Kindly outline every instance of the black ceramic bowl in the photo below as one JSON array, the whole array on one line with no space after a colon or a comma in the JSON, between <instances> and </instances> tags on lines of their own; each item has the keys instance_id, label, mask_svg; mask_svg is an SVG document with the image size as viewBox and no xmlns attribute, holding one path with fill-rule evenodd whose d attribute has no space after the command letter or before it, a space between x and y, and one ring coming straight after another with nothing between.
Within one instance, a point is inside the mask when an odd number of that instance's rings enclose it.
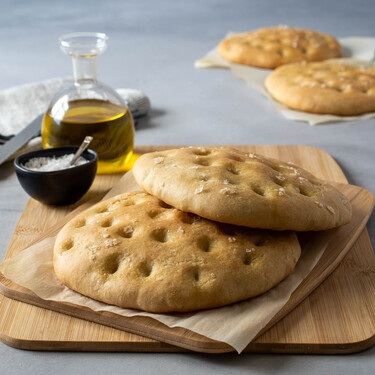
<instances>
[{"instance_id":1,"label":"black ceramic bowl","mask_svg":"<svg viewBox=\"0 0 375 375\"><path fill-rule=\"evenodd\" d=\"M24 190L33 198L44 204L55 205L66 205L74 203L80 199L88 190L92 184L96 174L97 166L97 154L93 151L89 149L84 151L81 156L88 160L87 163L69 168L55 171L35 171L28 169L23 166L26 162L32 158L39 157L57 157L77 152L78 147L59 147L48 149L35 151L20 155L14 161L15 170L19 181Z\"/></svg>"}]
</instances>

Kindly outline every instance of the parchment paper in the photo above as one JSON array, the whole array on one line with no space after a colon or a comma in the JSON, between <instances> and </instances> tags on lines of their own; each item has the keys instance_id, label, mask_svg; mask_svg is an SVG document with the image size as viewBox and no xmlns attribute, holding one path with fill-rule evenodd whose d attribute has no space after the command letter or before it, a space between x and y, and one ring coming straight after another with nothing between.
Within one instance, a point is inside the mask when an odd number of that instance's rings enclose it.
<instances>
[{"instance_id":1,"label":"parchment paper","mask_svg":"<svg viewBox=\"0 0 375 375\"><path fill-rule=\"evenodd\" d=\"M334 233L335 230L309 234L304 238L301 257L291 275L274 288L261 296L220 308L192 313L178 314L158 314L142 312L137 310L125 309L105 304L79 294L62 285L54 274L52 260L55 237L50 237L24 250L15 256L0 264L0 270L7 278L20 285L29 289L43 299L48 300L67 302L88 307L95 311L108 311L128 317L135 316L147 316L157 320L170 327L183 327L212 339L227 343L240 353L257 334L288 301L292 293L313 268L321 257ZM140 190L134 179L132 172L127 172L103 199L128 191Z\"/></svg>"},{"instance_id":2,"label":"parchment paper","mask_svg":"<svg viewBox=\"0 0 375 375\"><path fill-rule=\"evenodd\" d=\"M359 119L366 119L375 117L375 113L369 113L357 116L341 116L325 114L314 114L291 109L276 101L269 95L264 86L264 82L266 78L273 70L259 68L233 63L226 60L218 53L217 47L211 50L202 58L195 62L195 68L223 68L230 69L234 76L244 79L248 86L252 88L274 102L276 109L280 112L287 118L291 120L298 121L307 122L312 125L335 122L348 121ZM374 65L373 61L375 49L375 38L356 37L340 38L339 41L343 48L343 54L344 58L329 60L332 61L337 61L350 64L363 65ZM228 32L225 38L235 35L238 32Z\"/></svg>"}]
</instances>

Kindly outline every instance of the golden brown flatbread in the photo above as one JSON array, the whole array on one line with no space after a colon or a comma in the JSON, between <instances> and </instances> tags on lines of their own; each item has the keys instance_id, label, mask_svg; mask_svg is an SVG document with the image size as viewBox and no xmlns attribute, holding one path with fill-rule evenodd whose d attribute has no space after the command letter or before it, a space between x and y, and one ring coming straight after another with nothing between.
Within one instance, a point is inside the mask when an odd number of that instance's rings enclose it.
<instances>
[{"instance_id":1,"label":"golden brown flatbread","mask_svg":"<svg viewBox=\"0 0 375 375\"><path fill-rule=\"evenodd\" d=\"M297 166L258 155L244 153L234 149L190 147L143 154L136 162L133 169L134 176L139 186L149 193L183 211L191 212L208 219L241 226L278 230L314 231L329 229L347 223L351 217L351 206L345 196L330 184L315 177L310 173Z\"/></svg>"},{"instance_id":2,"label":"golden brown flatbread","mask_svg":"<svg viewBox=\"0 0 375 375\"><path fill-rule=\"evenodd\" d=\"M320 63L299 63L286 65L278 68L269 75L265 81L265 85L268 91L274 99L291 108L312 113L331 114L346 116L351 115L358 115L364 113L375 111L375 67L357 66L331 62L324 62Z\"/></svg>"},{"instance_id":3,"label":"golden brown flatbread","mask_svg":"<svg viewBox=\"0 0 375 375\"><path fill-rule=\"evenodd\" d=\"M54 268L57 276L63 284L84 295L109 304L159 313L175 311L180 312L218 307L252 297L265 292L277 284L291 273L300 255L300 245L294 232L278 232L237 227L203 219L198 216L182 212L143 192L130 192L103 201L77 216L63 227L57 237L54 250Z\"/></svg>"},{"instance_id":4,"label":"golden brown flatbread","mask_svg":"<svg viewBox=\"0 0 375 375\"><path fill-rule=\"evenodd\" d=\"M245 33L237 34L224 40L219 44L218 49L219 53L226 59L233 62L258 67L272 69L285 64L303 61L320 61L332 58L341 57L342 50L340 44L333 36L315 31L292 27L284 26L267 27Z\"/></svg>"}]
</instances>

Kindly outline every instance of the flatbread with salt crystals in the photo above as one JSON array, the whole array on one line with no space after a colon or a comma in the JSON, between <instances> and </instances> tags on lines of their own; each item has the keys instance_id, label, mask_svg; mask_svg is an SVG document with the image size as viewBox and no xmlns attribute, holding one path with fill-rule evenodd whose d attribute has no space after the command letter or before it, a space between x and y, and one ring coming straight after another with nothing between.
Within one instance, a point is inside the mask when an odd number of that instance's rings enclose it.
<instances>
[{"instance_id":1,"label":"flatbread with salt crystals","mask_svg":"<svg viewBox=\"0 0 375 375\"><path fill-rule=\"evenodd\" d=\"M278 101L291 108L312 113L333 114L345 116L352 115L357 115L375 111L375 67L357 66L334 62L323 62L321 63L303 63L289 64L278 68L269 75L265 82L265 86L273 98Z\"/></svg>"},{"instance_id":2,"label":"flatbread with salt crystals","mask_svg":"<svg viewBox=\"0 0 375 375\"><path fill-rule=\"evenodd\" d=\"M208 219L241 226L278 230L315 231L329 229L347 223L351 217L351 206L346 197L333 186L295 165L253 154L244 153L234 149L191 147L143 154L136 162L133 169L135 180L144 190L180 210L193 213Z\"/></svg>"},{"instance_id":3,"label":"flatbread with salt crystals","mask_svg":"<svg viewBox=\"0 0 375 375\"><path fill-rule=\"evenodd\" d=\"M278 232L231 226L203 219L195 215L182 212L143 192L129 192L99 203L71 220L59 233L55 242L53 263L56 275L63 284L76 291L97 300L125 308L139 309L151 312L181 312L218 307L256 296L269 290L292 272L300 255L300 245L294 232Z\"/></svg>"},{"instance_id":4,"label":"flatbread with salt crystals","mask_svg":"<svg viewBox=\"0 0 375 375\"><path fill-rule=\"evenodd\" d=\"M217 48L222 57L236 63L264 68L272 69L285 64L303 61L320 61L341 56L342 50L340 44L333 36L315 31L293 27L285 26L279 26L275 27L267 27L234 35L222 41Z\"/></svg>"}]
</instances>

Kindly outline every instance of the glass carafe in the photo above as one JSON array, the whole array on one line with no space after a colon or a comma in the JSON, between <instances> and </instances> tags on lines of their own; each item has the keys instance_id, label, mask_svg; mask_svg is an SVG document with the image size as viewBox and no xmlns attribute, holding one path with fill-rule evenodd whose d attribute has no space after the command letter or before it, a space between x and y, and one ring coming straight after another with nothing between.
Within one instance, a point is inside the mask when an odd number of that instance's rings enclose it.
<instances>
[{"instance_id":1,"label":"glass carafe","mask_svg":"<svg viewBox=\"0 0 375 375\"><path fill-rule=\"evenodd\" d=\"M72 57L74 81L61 89L52 100L44 117L42 125L42 134L43 148L49 148L70 145L80 145L84 138L89 135L94 138L89 147L98 153L98 173L114 173L128 170L131 166L134 141L134 126L132 116L127 106L115 90L104 84L97 81L96 76L96 66L97 56L106 50L108 37L102 33L71 33L60 36L60 46L63 52Z\"/></svg>"}]
</instances>

